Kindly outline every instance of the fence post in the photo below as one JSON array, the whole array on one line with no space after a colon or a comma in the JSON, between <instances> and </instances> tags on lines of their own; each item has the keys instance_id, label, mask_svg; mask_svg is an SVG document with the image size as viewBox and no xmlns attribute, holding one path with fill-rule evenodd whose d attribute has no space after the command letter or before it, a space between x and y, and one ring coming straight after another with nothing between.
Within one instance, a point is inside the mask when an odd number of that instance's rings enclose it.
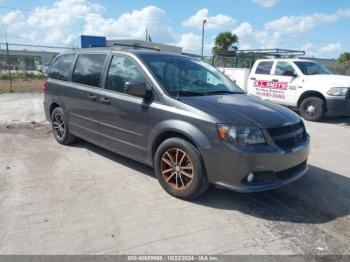
<instances>
[{"instance_id":1,"label":"fence post","mask_svg":"<svg viewBox=\"0 0 350 262\"><path fill-rule=\"evenodd\" d=\"M10 85L10 92L11 94L13 90L12 89L12 83L11 70L9 62L9 49L8 47L7 34L5 30L6 46L6 51L7 57L6 61L8 68L9 77Z\"/></svg>"}]
</instances>

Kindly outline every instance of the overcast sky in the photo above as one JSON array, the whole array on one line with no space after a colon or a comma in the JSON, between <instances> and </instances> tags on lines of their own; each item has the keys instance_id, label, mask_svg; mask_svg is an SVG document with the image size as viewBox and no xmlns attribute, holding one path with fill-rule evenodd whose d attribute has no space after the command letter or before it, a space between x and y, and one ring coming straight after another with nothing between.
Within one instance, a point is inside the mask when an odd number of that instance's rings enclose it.
<instances>
[{"instance_id":1,"label":"overcast sky","mask_svg":"<svg viewBox=\"0 0 350 262\"><path fill-rule=\"evenodd\" d=\"M9 42L67 46L78 45L78 38L81 33L91 35L101 35L110 38L123 38L144 39L146 27L153 41L178 45L183 47L185 52L199 53L201 44L201 29L204 18L208 21L205 27L205 53L209 55L215 37L219 32L228 31L236 33L240 38L239 49L256 48L284 48L305 50L308 56L315 56L329 58L337 58L341 52L350 51L350 0L247 0L243 1L213 0L199 1L191 0L163 1L129 0L125 1L89 0L58 0L54 1L46 0L0 0L0 28L3 32L7 30ZM0 32L0 42L4 41L4 34Z\"/></svg>"}]
</instances>

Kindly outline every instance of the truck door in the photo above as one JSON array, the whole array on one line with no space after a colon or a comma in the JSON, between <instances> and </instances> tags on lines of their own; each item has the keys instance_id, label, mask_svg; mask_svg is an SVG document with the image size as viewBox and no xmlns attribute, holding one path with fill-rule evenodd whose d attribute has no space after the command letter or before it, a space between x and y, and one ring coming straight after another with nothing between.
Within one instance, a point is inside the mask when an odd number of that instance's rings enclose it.
<instances>
[{"instance_id":1,"label":"truck door","mask_svg":"<svg viewBox=\"0 0 350 262\"><path fill-rule=\"evenodd\" d=\"M289 62L285 61L277 61L277 62L273 70L273 75L272 80L275 84L274 87L275 93L278 93L278 96L274 98L278 103L286 105L295 106L296 104L297 90L300 84L301 80L293 66Z\"/></svg>"},{"instance_id":2,"label":"truck door","mask_svg":"<svg viewBox=\"0 0 350 262\"><path fill-rule=\"evenodd\" d=\"M253 68L251 74L248 80L248 85L247 90L249 94L255 95L260 97L264 99L275 100L274 96L278 96L277 95L274 91L273 93L274 88L273 87L277 84L272 81L273 76L271 74L274 62L272 61L261 61L254 67Z\"/></svg>"}]
</instances>

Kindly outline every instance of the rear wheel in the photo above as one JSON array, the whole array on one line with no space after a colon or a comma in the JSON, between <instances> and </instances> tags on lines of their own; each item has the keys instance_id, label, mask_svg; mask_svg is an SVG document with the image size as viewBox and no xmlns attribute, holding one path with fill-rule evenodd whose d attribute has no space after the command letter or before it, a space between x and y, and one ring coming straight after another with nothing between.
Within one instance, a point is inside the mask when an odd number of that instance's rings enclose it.
<instances>
[{"instance_id":1,"label":"rear wheel","mask_svg":"<svg viewBox=\"0 0 350 262\"><path fill-rule=\"evenodd\" d=\"M300 107L300 113L303 118L310 121L318 121L322 118L325 113L326 109L325 102L324 100L318 97L307 97L301 102Z\"/></svg>"},{"instance_id":2,"label":"rear wheel","mask_svg":"<svg viewBox=\"0 0 350 262\"><path fill-rule=\"evenodd\" d=\"M154 161L154 165L157 177L162 187L170 194L176 197L184 199L192 199L198 196L206 190L209 184L206 177L205 171L199 152L191 143L179 138L171 138L164 141L158 148L155 154Z\"/></svg>"},{"instance_id":3,"label":"rear wheel","mask_svg":"<svg viewBox=\"0 0 350 262\"><path fill-rule=\"evenodd\" d=\"M58 107L53 110L51 118L52 128L54 136L57 142L61 144L67 145L72 143L75 142L76 138L73 134L70 133L66 119L63 111L62 108Z\"/></svg>"}]
</instances>

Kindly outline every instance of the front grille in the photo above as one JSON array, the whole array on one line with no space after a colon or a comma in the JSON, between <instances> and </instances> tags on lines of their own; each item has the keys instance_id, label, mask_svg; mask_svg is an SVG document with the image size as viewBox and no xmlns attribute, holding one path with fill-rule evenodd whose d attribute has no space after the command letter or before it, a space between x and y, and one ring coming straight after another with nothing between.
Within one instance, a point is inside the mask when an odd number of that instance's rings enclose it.
<instances>
[{"instance_id":1,"label":"front grille","mask_svg":"<svg viewBox=\"0 0 350 262\"><path fill-rule=\"evenodd\" d=\"M303 122L299 122L299 123L292 125L282 127L272 128L267 129L267 130L275 144L279 147L284 150L290 150L300 145L306 141L307 139L307 135Z\"/></svg>"}]
</instances>

